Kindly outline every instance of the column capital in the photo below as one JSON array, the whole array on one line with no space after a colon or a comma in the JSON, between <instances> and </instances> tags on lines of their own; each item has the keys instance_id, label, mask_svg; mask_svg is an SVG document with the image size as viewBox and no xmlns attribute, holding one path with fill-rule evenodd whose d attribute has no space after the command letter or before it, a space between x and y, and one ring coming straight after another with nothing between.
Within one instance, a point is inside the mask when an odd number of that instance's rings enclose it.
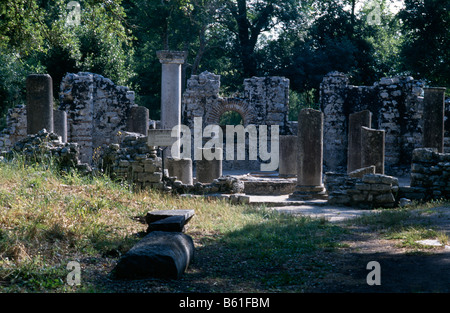
<instances>
[{"instance_id":1,"label":"column capital","mask_svg":"<svg viewBox=\"0 0 450 313\"><path fill-rule=\"evenodd\" d=\"M161 50L156 52L157 56L162 64L183 64L185 61L187 57L187 52L185 51L175 51L165 50Z\"/></svg>"}]
</instances>

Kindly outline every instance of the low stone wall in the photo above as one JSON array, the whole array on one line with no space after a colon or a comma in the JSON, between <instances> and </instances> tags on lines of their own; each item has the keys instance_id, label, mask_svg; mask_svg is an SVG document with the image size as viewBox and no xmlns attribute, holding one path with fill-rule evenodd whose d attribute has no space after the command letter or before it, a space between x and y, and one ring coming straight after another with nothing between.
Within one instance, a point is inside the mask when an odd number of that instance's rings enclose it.
<instances>
[{"instance_id":1,"label":"low stone wall","mask_svg":"<svg viewBox=\"0 0 450 313\"><path fill-rule=\"evenodd\" d=\"M27 136L27 130L26 105L19 105L15 107L10 109L9 109L6 115L6 126L0 133L0 150L5 151L10 150L13 145L20 140Z\"/></svg>"},{"instance_id":2,"label":"low stone wall","mask_svg":"<svg viewBox=\"0 0 450 313\"><path fill-rule=\"evenodd\" d=\"M119 144L112 144L104 150L101 156L102 164L103 169L107 171L113 178L121 179L133 184L138 189L152 188L163 189L162 176L162 161L160 157L157 157L157 152L155 148L147 145L147 137L137 133L121 132L117 135L121 140Z\"/></svg>"},{"instance_id":3,"label":"low stone wall","mask_svg":"<svg viewBox=\"0 0 450 313\"><path fill-rule=\"evenodd\" d=\"M324 181L328 194L328 204L348 205L356 207L368 209L379 208L393 208L396 204L396 196L399 190L398 179L394 177L381 174L364 174L362 178L352 177L346 174L327 172L325 175Z\"/></svg>"},{"instance_id":4,"label":"low stone wall","mask_svg":"<svg viewBox=\"0 0 450 313\"><path fill-rule=\"evenodd\" d=\"M33 135L29 135L15 143L13 147L8 151L1 154L8 159L11 159L19 155L23 157L26 162L48 162L53 161L61 168L73 168L73 167L85 170L90 168L79 161L79 149L77 143L63 143L58 135L53 133L48 132L44 129Z\"/></svg>"},{"instance_id":5,"label":"low stone wall","mask_svg":"<svg viewBox=\"0 0 450 313\"><path fill-rule=\"evenodd\" d=\"M405 198L414 199L421 199L428 200L433 199L450 198L450 153L439 153L435 150L430 148L420 148L414 150L412 155L411 176L411 183L410 188L402 188L402 194Z\"/></svg>"},{"instance_id":6,"label":"low stone wall","mask_svg":"<svg viewBox=\"0 0 450 313\"><path fill-rule=\"evenodd\" d=\"M227 193L231 194L243 192L244 188L243 182L234 177L220 177L211 183L206 183L184 184L176 177L167 177L168 169L164 169L167 175L163 178L163 165L161 157L158 157L156 147L151 147L147 145L148 137L138 133L120 132L121 140L119 144L111 144L108 148L104 150L100 158L101 166L107 172L114 178L126 181L138 189L153 188L163 190L170 191L176 194L195 194L200 195L218 193Z\"/></svg>"}]
</instances>

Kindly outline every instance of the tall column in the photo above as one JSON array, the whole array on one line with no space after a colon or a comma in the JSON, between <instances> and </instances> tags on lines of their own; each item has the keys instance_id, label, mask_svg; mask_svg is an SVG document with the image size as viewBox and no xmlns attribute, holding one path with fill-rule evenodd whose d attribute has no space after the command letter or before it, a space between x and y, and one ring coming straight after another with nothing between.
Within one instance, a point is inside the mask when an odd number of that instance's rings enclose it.
<instances>
[{"instance_id":1,"label":"tall column","mask_svg":"<svg viewBox=\"0 0 450 313\"><path fill-rule=\"evenodd\" d=\"M361 163L361 127L363 126L371 128L372 112L365 110L360 112L354 113L349 115L349 121L348 144L347 172L349 173L355 170L362 168Z\"/></svg>"},{"instance_id":2,"label":"tall column","mask_svg":"<svg viewBox=\"0 0 450 313\"><path fill-rule=\"evenodd\" d=\"M446 88L442 87L430 87L428 88L424 88L424 97L423 101L424 105L424 112L423 116L424 121L423 132L423 148L436 148L440 154L444 152L444 127L445 105L445 92Z\"/></svg>"},{"instance_id":3,"label":"tall column","mask_svg":"<svg viewBox=\"0 0 450 313\"><path fill-rule=\"evenodd\" d=\"M46 74L31 74L26 78L27 100L27 134L35 134L44 128L49 132L53 132L53 98L52 79L50 75Z\"/></svg>"},{"instance_id":4,"label":"tall column","mask_svg":"<svg viewBox=\"0 0 450 313\"><path fill-rule=\"evenodd\" d=\"M183 51L169 51L166 50L162 51L158 51L157 55L162 65L161 94L161 129L171 129L175 126L181 124L181 103L182 81L182 65L185 61L187 53Z\"/></svg>"},{"instance_id":5,"label":"tall column","mask_svg":"<svg viewBox=\"0 0 450 313\"><path fill-rule=\"evenodd\" d=\"M298 118L298 144L297 167L297 185L294 193L289 197L296 199L323 199L327 198L322 178L323 166L323 134L324 116L322 112L314 109L302 109Z\"/></svg>"},{"instance_id":6,"label":"tall column","mask_svg":"<svg viewBox=\"0 0 450 313\"><path fill-rule=\"evenodd\" d=\"M361 129L361 167L375 166L375 172L380 174L384 174L385 160L385 130L377 130L362 126Z\"/></svg>"}]
</instances>

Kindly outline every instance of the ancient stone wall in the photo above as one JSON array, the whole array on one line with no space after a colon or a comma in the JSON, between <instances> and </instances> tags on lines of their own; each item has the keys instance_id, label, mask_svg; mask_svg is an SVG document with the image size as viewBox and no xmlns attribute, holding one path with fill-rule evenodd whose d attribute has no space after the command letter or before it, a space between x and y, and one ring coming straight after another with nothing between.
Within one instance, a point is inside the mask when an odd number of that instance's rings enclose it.
<instances>
[{"instance_id":1,"label":"ancient stone wall","mask_svg":"<svg viewBox=\"0 0 450 313\"><path fill-rule=\"evenodd\" d=\"M82 162L90 163L94 154L94 149L114 143L118 142L117 132L126 130L127 124L127 120L131 107L135 106L134 101L134 93L126 87L116 85L109 79L97 74L81 72L77 74L69 73L62 80L60 90L60 105L59 109L67 112L68 126L67 140L70 142L75 142L79 144Z\"/></svg>"},{"instance_id":2,"label":"ancient stone wall","mask_svg":"<svg viewBox=\"0 0 450 313\"><path fill-rule=\"evenodd\" d=\"M367 209L386 207L390 208L395 206L397 201L396 196L398 194L399 186L398 179L394 177L381 174L372 173L361 175L361 177L339 173L327 172L324 179L328 194L328 204L347 205Z\"/></svg>"},{"instance_id":3,"label":"ancient stone wall","mask_svg":"<svg viewBox=\"0 0 450 313\"><path fill-rule=\"evenodd\" d=\"M220 97L220 76L208 72L204 72L199 75L193 75L187 82L187 87L183 95L182 108L182 123L189 127L193 127L194 117L203 117L203 126L210 125L218 125L222 114L228 111L234 111L239 113L242 117L244 126L251 124L258 125L280 125L280 134L290 134L288 123L289 95L289 80L282 77L255 77L244 80L244 89L243 94L237 97L229 98Z\"/></svg>"},{"instance_id":4,"label":"ancient stone wall","mask_svg":"<svg viewBox=\"0 0 450 313\"><path fill-rule=\"evenodd\" d=\"M232 111L239 113L242 118L244 128L248 125L278 125L280 135L289 135L293 133L288 119L289 101L289 80L283 77L264 77L266 78L255 77L244 80L244 91L238 96L228 98L220 96L220 76L208 72L204 72L199 75L193 75L187 82L187 86L182 98L182 123L192 129L194 126L194 118L198 117L202 117L202 129L208 125L220 125L220 118L225 112ZM248 139L247 137L246 148L246 160L224 160L223 165L223 169L238 169L259 170L261 161L257 160L253 161L248 158ZM235 145L234 155L238 154ZM226 148L224 144L224 155L226 155ZM268 132L270 136L269 128Z\"/></svg>"},{"instance_id":5,"label":"ancient stone wall","mask_svg":"<svg viewBox=\"0 0 450 313\"><path fill-rule=\"evenodd\" d=\"M0 136L0 150L5 151L9 150L15 143L27 136L27 130L26 107L23 105L19 105L15 107L8 110L6 117L6 127L1 131Z\"/></svg>"},{"instance_id":6,"label":"ancient stone wall","mask_svg":"<svg viewBox=\"0 0 450 313\"><path fill-rule=\"evenodd\" d=\"M411 161L412 150L421 147L422 141L423 89L425 85L423 81L416 80L411 77L402 77L384 78L370 86L357 86L349 85L349 79L344 73L332 72L325 76L320 88L320 105L325 115L324 138L324 165L327 170L344 172L346 168L348 137L348 120L349 114L367 110L373 112L371 128L386 131L385 159L386 173L393 175L402 174L401 169L407 168ZM450 106L447 101L446 112L446 144L450 139L449 119L450 115ZM450 145L445 148L450 151Z\"/></svg>"},{"instance_id":7,"label":"ancient stone wall","mask_svg":"<svg viewBox=\"0 0 450 313\"><path fill-rule=\"evenodd\" d=\"M450 153L438 153L435 149L427 148L421 148L413 150L411 170L411 184L410 188L403 190L405 194L405 197L412 199L438 199L445 198L450 199Z\"/></svg>"}]
</instances>

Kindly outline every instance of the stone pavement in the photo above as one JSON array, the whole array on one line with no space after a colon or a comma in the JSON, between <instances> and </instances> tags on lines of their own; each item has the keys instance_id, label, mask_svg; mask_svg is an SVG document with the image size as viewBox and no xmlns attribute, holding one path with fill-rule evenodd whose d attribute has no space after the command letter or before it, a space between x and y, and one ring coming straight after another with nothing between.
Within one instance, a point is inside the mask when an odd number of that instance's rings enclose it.
<instances>
[{"instance_id":1,"label":"stone pavement","mask_svg":"<svg viewBox=\"0 0 450 313\"><path fill-rule=\"evenodd\" d=\"M353 208L344 206L332 205L328 205L326 200L293 201L289 199L289 195L273 196L257 196L247 195L241 197L248 197L248 204L263 205L270 209L281 213L306 215L315 218L324 218L331 222L338 222L375 212L377 210L366 210Z\"/></svg>"}]
</instances>

